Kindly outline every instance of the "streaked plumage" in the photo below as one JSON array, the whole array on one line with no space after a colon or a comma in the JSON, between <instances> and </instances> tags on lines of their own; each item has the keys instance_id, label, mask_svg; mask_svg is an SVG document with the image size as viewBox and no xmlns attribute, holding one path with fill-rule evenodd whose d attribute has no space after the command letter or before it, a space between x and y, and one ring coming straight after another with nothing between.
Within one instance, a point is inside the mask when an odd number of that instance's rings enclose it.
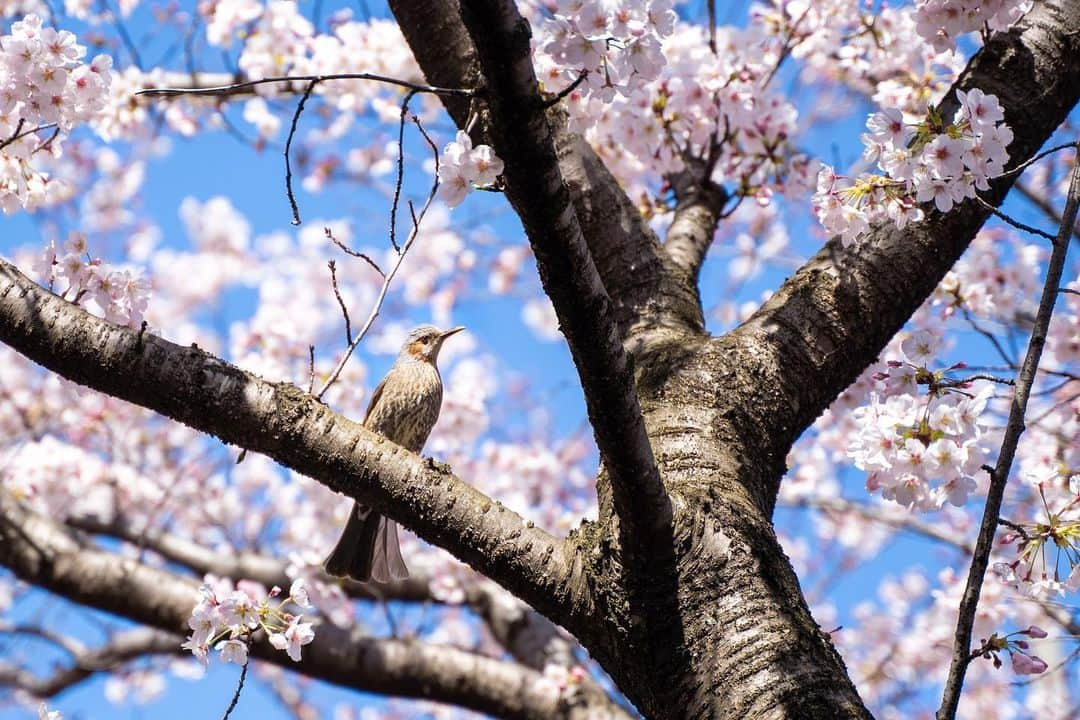
<instances>
[{"instance_id":1,"label":"streaked plumage","mask_svg":"<svg viewBox=\"0 0 1080 720\"><path fill-rule=\"evenodd\" d=\"M363 423L365 427L414 452L419 453L439 416L442 398L442 381L436 364L439 351L446 338L464 328L459 327L445 332L426 324L416 328L410 333L393 365L373 392ZM359 503L355 503L339 541L323 563L328 574L364 581L386 582L407 577L408 572L399 549L396 523L374 512Z\"/></svg>"}]
</instances>

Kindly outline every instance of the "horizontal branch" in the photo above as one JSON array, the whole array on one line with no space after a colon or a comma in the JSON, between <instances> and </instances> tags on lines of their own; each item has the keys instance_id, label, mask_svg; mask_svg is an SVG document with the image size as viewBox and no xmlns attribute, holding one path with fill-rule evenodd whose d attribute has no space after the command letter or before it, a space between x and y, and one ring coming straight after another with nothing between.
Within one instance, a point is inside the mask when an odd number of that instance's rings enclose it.
<instances>
[{"instance_id":1,"label":"horizontal branch","mask_svg":"<svg viewBox=\"0 0 1080 720\"><path fill-rule=\"evenodd\" d=\"M66 525L84 532L111 537L151 550L169 561L187 568L200 576L209 574L236 579L254 580L266 587L288 587L292 581L286 571L286 563L270 556L237 549L226 552L217 552L195 542L157 528L136 529L120 515L107 522L92 516L73 516L65 520ZM427 575L414 573L405 579L383 584L362 583L324 576L324 581L342 584L350 597L371 600L391 600L411 602L432 602Z\"/></svg>"},{"instance_id":2,"label":"horizontal branch","mask_svg":"<svg viewBox=\"0 0 1080 720\"><path fill-rule=\"evenodd\" d=\"M184 348L150 334L107 322L39 287L6 261L0 260L0 340L43 366L75 382L147 408L225 441L267 456L385 514L484 573L544 613L571 616L566 604L583 602L584 583L570 583L572 567L565 544L454 476L446 466L425 460L331 410L292 384L267 382L193 346Z\"/></svg>"},{"instance_id":3,"label":"horizontal branch","mask_svg":"<svg viewBox=\"0 0 1080 720\"><path fill-rule=\"evenodd\" d=\"M454 88L438 87L371 73L338 73L334 74L284 76L226 82L214 85L204 84L193 87L166 87L146 88L134 94L155 97L198 96L228 96L249 93L253 88L268 84L284 84L301 83L300 87L292 90L303 93L305 86L336 80L367 80L389 84L408 89L415 92L457 97L470 97L476 94L474 90L467 88Z\"/></svg>"},{"instance_id":4,"label":"horizontal branch","mask_svg":"<svg viewBox=\"0 0 1080 720\"><path fill-rule=\"evenodd\" d=\"M460 649L410 640L374 638L325 623L317 627L315 640L303 649L302 660L296 663L264 641L252 644L251 656L308 676L362 691L444 702L503 717L542 720L549 718L584 719L599 711L601 717L626 717L623 712L598 690L570 688L560 691L542 681L542 674L513 662L493 659ZM79 543L77 537L53 521L0 498L0 564L9 568L21 579L79 603L104 610L174 635L187 632L186 622L198 598L197 584L170 572Z\"/></svg>"},{"instance_id":5,"label":"horizontal branch","mask_svg":"<svg viewBox=\"0 0 1080 720\"><path fill-rule=\"evenodd\" d=\"M136 530L120 516L107 522L88 516L78 516L65 519L66 525L91 534L108 536L148 549L200 576L209 574L236 579L254 580L266 587L288 587L293 580L286 571L286 563L273 557L240 550L217 552L174 534L158 529ZM510 598L489 580L464 581L465 604L484 620L495 639L519 662L535 670L542 670L548 663L568 667L576 663L573 654L574 644L561 633L554 624L522 602ZM412 572L408 578L387 583L363 583L324 576L324 582L340 583L349 597L363 600L438 603L430 589L430 578L422 572Z\"/></svg>"},{"instance_id":6,"label":"horizontal branch","mask_svg":"<svg viewBox=\"0 0 1080 720\"><path fill-rule=\"evenodd\" d=\"M928 522L921 519L910 511L897 506L895 511L886 506L856 502L842 498L802 497L788 502L781 501L781 505L796 508L807 508L840 515L849 514L856 514L866 519L888 526L897 530L919 535L947 545L969 554L973 551L973 545L960 535L946 529L942 523Z\"/></svg>"},{"instance_id":7,"label":"horizontal branch","mask_svg":"<svg viewBox=\"0 0 1080 720\"><path fill-rule=\"evenodd\" d=\"M83 650L73 655L71 664L55 670L48 676L40 677L26 668L0 661L0 686L14 687L29 693L38 698L50 698L100 672L112 672L125 663L150 655L180 654L183 638L179 635L148 628L138 628L117 633L100 647Z\"/></svg>"}]
</instances>

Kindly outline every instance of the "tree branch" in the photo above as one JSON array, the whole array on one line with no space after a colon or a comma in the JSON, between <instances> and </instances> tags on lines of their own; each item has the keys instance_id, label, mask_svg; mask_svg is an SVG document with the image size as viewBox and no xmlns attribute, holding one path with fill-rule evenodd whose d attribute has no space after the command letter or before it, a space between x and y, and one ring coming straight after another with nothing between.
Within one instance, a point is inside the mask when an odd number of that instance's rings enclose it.
<instances>
[{"instance_id":1,"label":"tree branch","mask_svg":"<svg viewBox=\"0 0 1080 720\"><path fill-rule=\"evenodd\" d=\"M212 574L224 577L253 580L269 588L275 586L286 588L293 581L286 572L286 564L275 558L238 549L227 553L216 552L192 541L156 528L136 529L120 515L107 522L91 516L73 516L65 520L66 525L84 532L112 537L152 550L169 561L185 567L200 575ZM410 602L429 602L433 600L429 588L429 580L426 576L413 574L408 578L384 584L375 584L344 581L326 576L326 582L343 584L347 593L352 597L370 600L396 600Z\"/></svg>"},{"instance_id":2,"label":"tree branch","mask_svg":"<svg viewBox=\"0 0 1080 720\"><path fill-rule=\"evenodd\" d=\"M782 505L790 507L810 508L829 513L844 514L854 513L866 519L883 524L898 530L920 535L935 541L943 543L968 554L973 551L973 547L961 536L942 527L939 523L925 522L909 511L897 506L895 511L888 506L855 502L843 498L803 497L787 502L781 501Z\"/></svg>"},{"instance_id":3,"label":"tree branch","mask_svg":"<svg viewBox=\"0 0 1080 720\"><path fill-rule=\"evenodd\" d=\"M582 233L611 302L622 338L629 338L636 331L660 328L682 332L702 333L704 324L698 298L680 283L673 282L658 240L633 203L589 144L579 135L568 131L565 111L557 105L546 112L552 127L560 171L577 215ZM416 59L430 83L463 87L475 87L480 73L474 44L461 20L459 0L390 0L389 4ZM442 101L459 128L465 129L469 113L469 104L458 98L442 96ZM637 352L632 342L629 350Z\"/></svg>"},{"instance_id":4,"label":"tree branch","mask_svg":"<svg viewBox=\"0 0 1080 720\"><path fill-rule=\"evenodd\" d=\"M253 644L251 656L318 679L359 690L449 703L506 718L586 720L595 711L600 717L625 718L625 713L601 693L585 686L558 691L543 682L541 674L516 663L498 660L454 648L409 640L374 638L325 623L319 626L314 642L304 648L302 661L294 663L264 640ZM182 633L198 596L195 583L170 573L81 544L58 524L0 498L0 564L10 568L19 578L74 601L120 615L168 633ZM180 637L171 637L171 650L178 650Z\"/></svg>"},{"instance_id":5,"label":"tree branch","mask_svg":"<svg viewBox=\"0 0 1080 720\"><path fill-rule=\"evenodd\" d=\"M532 64L528 24L512 3L498 0L468 0L462 4L463 19L475 45L487 85L486 99L491 119L489 129L495 149L505 164L506 194L523 223L533 249L544 288L553 303L579 374L602 462L609 475L623 536L634 545L625 549L644 559L670 543L672 515L671 505L657 469L635 390L632 360L624 348L611 303L586 244L558 164L552 129L548 122Z\"/></svg>"},{"instance_id":6,"label":"tree branch","mask_svg":"<svg viewBox=\"0 0 1080 720\"><path fill-rule=\"evenodd\" d=\"M754 399L739 398L753 412L740 426L782 457L791 443L874 358L926 298L967 247L988 216L988 211L971 199L945 215L931 210L925 220L899 230L890 222L877 227L852 247L844 250L834 238L773 295L752 318L719 343L743 383L756 389ZM998 95L1015 138L1008 150L1013 162L1021 162L1035 153L1072 109L1080 95L1080 4L1074 0L1037 3L1034 9L1010 32L996 34L973 58L940 106L946 117L957 107L955 90L977 88ZM1012 175L995 181L983 199L999 205L1016 176ZM766 502L774 498L777 485L761 489Z\"/></svg>"},{"instance_id":7,"label":"tree branch","mask_svg":"<svg viewBox=\"0 0 1080 720\"><path fill-rule=\"evenodd\" d=\"M290 383L269 383L194 347L183 348L155 336L116 325L93 316L36 285L6 261L0 260L0 339L39 364L81 384L153 410L227 442L263 454L397 520L503 585L543 612L561 614L588 605L584 583L571 583L572 559L565 544L455 477L446 466L422 459L327 408Z\"/></svg>"},{"instance_id":8,"label":"tree branch","mask_svg":"<svg viewBox=\"0 0 1080 720\"><path fill-rule=\"evenodd\" d=\"M690 284L696 289L701 266L711 245L723 207L729 196L723 188L715 185L705 175L704 163L699 162L700 167L690 167L670 179L677 201L674 218L665 238L664 251L673 263L685 273Z\"/></svg>"},{"instance_id":9,"label":"tree branch","mask_svg":"<svg viewBox=\"0 0 1080 720\"><path fill-rule=\"evenodd\" d=\"M84 532L112 537L150 549L170 561L187 568L199 575L211 574L236 579L251 579L267 587L288 587L293 579L287 574L285 563L275 558L246 551L220 553L178 536L158 529L136 530L120 516L107 522L88 516L67 517L64 524ZM518 661L534 670L542 670L550 662L567 668L574 664L573 651L574 644L560 633L555 625L520 601L507 595L488 579L464 584L465 604L484 620L496 640ZM324 577L325 582L340 582L349 597L375 601L438 602L430 590L430 578L423 574L412 573L409 578L384 584L362 583Z\"/></svg>"},{"instance_id":10,"label":"tree branch","mask_svg":"<svg viewBox=\"0 0 1080 720\"><path fill-rule=\"evenodd\" d=\"M1063 272L1071 236L1080 206L1080 153L1074 160L1066 204L1047 270L1039 306L1035 318L1027 350L1015 389L998 459L991 473L991 480L975 550L960 605L952 658L941 706L937 714L937 720L952 720L955 716L967 668L971 660L971 637L980 594L998 524L1004 492L1020 437L1025 429L1025 412L1045 343Z\"/></svg>"},{"instance_id":11,"label":"tree branch","mask_svg":"<svg viewBox=\"0 0 1080 720\"><path fill-rule=\"evenodd\" d=\"M98 648L84 649L73 656L71 665L57 670L47 677L39 677L28 670L11 664L0 663L0 684L21 689L39 698L50 698L100 672L111 672L120 665L147 655L176 654L181 653L180 644L183 640L179 635L148 628L138 628L120 632L111 637L108 642Z\"/></svg>"}]
</instances>

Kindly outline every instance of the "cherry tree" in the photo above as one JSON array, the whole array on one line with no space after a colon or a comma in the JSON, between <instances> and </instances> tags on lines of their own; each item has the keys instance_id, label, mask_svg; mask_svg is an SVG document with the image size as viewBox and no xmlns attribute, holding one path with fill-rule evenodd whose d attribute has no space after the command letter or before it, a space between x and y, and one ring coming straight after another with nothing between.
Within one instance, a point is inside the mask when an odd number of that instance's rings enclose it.
<instances>
[{"instance_id":1,"label":"cherry tree","mask_svg":"<svg viewBox=\"0 0 1080 720\"><path fill-rule=\"evenodd\" d=\"M0 273L0 697L48 719L83 710L67 691L100 678L109 703L168 703L172 685L227 677L230 690L213 699L224 716L243 717L254 692L269 693L294 717L469 716L540 718L1076 718L1080 569L1080 280L1067 260L1080 200L1077 129L1069 116L1080 95L1080 2L919 0L911 4L763 0L744 7L659 0L389 0L388 7L280 0L179 2L18 0L0 5L0 207L8 218ZM358 424L386 359L413 323L476 324L444 349L445 405L422 458ZM328 577L320 567L351 506L350 497L399 522L411 577L382 585ZM226 139L241 157L232 194L202 195L197 175L176 172L187 151ZM184 196L162 215L154 186ZM258 197L259 216L242 211L249 182ZM388 696L373 704L329 687ZM557 391L519 374L561 379Z\"/></svg>"}]
</instances>

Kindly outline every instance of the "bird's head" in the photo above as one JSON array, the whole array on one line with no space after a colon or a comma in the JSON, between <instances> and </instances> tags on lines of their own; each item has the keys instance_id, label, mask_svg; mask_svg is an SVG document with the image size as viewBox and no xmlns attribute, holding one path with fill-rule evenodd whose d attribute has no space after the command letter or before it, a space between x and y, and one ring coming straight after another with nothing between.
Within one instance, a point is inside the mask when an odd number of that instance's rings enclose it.
<instances>
[{"instance_id":1,"label":"bird's head","mask_svg":"<svg viewBox=\"0 0 1080 720\"><path fill-rule=\"evenodd\" d=\"M411 330L402 348L402 354L435 363L444 340L466 328L460 326L447 330L443 330L429 325L423 325Z\"/></svg>"}]
</instances>

